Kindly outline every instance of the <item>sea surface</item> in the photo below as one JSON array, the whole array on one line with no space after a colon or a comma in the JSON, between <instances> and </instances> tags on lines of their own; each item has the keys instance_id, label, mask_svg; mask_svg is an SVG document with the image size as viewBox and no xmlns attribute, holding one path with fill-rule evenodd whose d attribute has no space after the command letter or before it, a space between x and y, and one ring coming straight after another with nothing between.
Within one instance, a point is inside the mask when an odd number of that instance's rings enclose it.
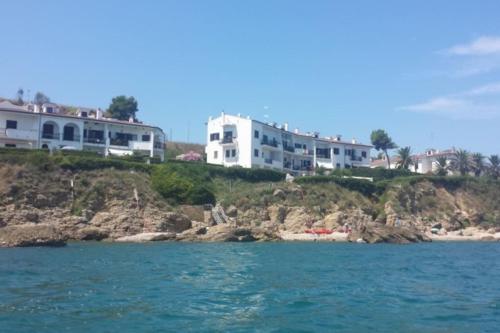
<instances>
[{"instance_id":1,"label":"sea surface","mask_svg":"<svg viewBox=\"0 0 500 333\"><path fill-rule=\"evenodd\" d=\"M140 244L73 243L64 248L24 248L0 249L0 332L214 332L500 332L500 243L472 243L434 243L403 245L380 245L317 243L205 243L162 243Z\"/></svg>"}]
</instances>

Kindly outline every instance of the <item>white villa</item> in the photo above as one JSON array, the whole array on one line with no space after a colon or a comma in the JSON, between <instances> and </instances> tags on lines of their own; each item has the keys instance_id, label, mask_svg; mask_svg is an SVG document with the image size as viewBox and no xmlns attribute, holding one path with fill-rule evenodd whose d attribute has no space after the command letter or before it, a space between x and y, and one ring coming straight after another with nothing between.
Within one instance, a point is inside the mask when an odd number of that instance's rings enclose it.
<instances>
[{"instance_id":1,"label":"white villa","mask_svg":"<svg viewBox=\"0 0 500 333\"><path fill-rule=\"evenodd\" d=\"M18 106L4 100L0 105L0 147L10 147L40 149L61 149L94 151L104 156L113 155L122 156L131 154L135 152L164 160L164 148L165 134L160 128L143 124L133 120L123 121L103 117L102 111L98 109L79 108L74 116L62 113L59 105L48 103L41 106L35 105Z\"/></svg>"},{"instance_id":2,"label":"white villa","mask_svg":"<svg viewBox=\"0 0 500 333\"><path fill-rule=\"evenodd\" d=\"M265 123L238 115L227 115L223 113L218 117L214 118L210 117L207 124L207 140L206 151L208 163L222 165L227 167L238 166L249 168L265 168L283 171L297 175L307 174L313 171L318 167L329 169L365 167L370 167L370 151L372 146L357 143L354 139L350 142L341 141L340 136L320 138L318 133L301 134L297 129L292 132L288 130L288 125L279 126L273 123Z\"/></svg>"},{"instance_id":3,"label":"white villa","mask_svg":"<svg viewBox=\"0 0 500 333\"><path fill-rule=\"evenodd\" d=\"M410 171L422 174L434 173L438 168L438 164L437 159L442 157L446 158L447 164L449 166L455 158L456 151L454 147L450 149L442 150L442 151L435 149L429 149L422 153L411 155L412 163L409 167ZM373 168L387 168L387 162L386 157L372 161L371 166ZM396 169L400 160L397 156L393 156L390 160L391 162L390 169ZM449 169L448 172L450 174L452 173Z\"/></svg>"}]
</instances>

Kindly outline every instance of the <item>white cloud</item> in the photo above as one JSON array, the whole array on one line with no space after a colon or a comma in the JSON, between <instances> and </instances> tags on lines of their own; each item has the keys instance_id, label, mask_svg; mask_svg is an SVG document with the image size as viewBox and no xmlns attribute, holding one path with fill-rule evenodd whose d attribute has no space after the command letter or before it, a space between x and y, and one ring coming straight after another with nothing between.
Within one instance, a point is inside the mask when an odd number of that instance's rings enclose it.
<instances>
[{"instance_id":1,"label":"white cloud","mask_svg":"<svg viewBox=\"0 0 500 333\"><path fill-rule=\"evenodd\" d=\"M500 83L492 83L463 92L445 96L436 97L421 103L400 107L396 110L431 114L443 116L455 119L490 119L500 117L500 87ZM485 97L491 97L486 101ZM493 100L490 99L493 96Z\"/></svg>"},{"instance_id":2,"label":"white cloud","mask_svg":"<svg viewBox=\"0 0 500 333\"><path fill-rule=\"evenodd\" d=\"M492 36L482 36L467 44L456 45L446 50L445 49L445 53L453 55L485 55L500 54L500 37Z\"/></svg>"}]
</instances>

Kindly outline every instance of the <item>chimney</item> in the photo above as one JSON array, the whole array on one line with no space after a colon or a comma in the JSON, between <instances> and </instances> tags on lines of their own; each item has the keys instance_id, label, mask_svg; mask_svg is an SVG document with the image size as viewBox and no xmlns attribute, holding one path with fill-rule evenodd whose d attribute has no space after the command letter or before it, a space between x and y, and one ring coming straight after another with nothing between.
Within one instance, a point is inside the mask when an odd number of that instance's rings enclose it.
<instances>
[{"instance_id":1,"label":"chimney","mask_svg":"<svg viewBox=\"0 0 500 333\"><path fill-rule=\"evenodd\" d=\"M99 108L97 108L96 111L96 116L95 118L99 120L100 119L102 119L103 113L101 109Z\"/></svg>"},{"instance_id":2,"label":"chimney","mask_svg":"<svg viewBox=\"0 0 500 333\"><path fill-rule=\"evenodd\" d=\"M299 129L297 128L295 128L294 131L295 134L299 134Z\"/></svg>"},{"instance_id":3,"label":"chimney","mask_svg":"<svg viewBox=\"0 0 500 333\"><path fill-rule=\"evenodd\" d=\"M34 112L36 113L40 113L40 106L36 104L34 104Z\"/></svg>"},{"instance_id":4,"label":"chimney","mask_svg":"<svg viewBox=\"0 0 500 333\"><path fill-rule=\"evenodd\" d=\"M283 129L286 131L288 131L288 124L286 121L283 126Z\"/></svg>"},{"instance_id":5,"label":"chimney","mask_svg":"<svg viewBox=\"0 0 500 333\"><path fill-rule=\"evenodd\" d=\"M351 140L352 144L357 144L357 140L354 138Z\"/></svg>"},{"instance_id":6,"label":"chimney","mask_svg":"<svg viewBox=\"0 0 500 333\"><path fill-rule=\"evenodd\" d=\"M134 118L131 116L130 115L128 122L130 123L134 123Z\"/></svg>"}]
</instances>

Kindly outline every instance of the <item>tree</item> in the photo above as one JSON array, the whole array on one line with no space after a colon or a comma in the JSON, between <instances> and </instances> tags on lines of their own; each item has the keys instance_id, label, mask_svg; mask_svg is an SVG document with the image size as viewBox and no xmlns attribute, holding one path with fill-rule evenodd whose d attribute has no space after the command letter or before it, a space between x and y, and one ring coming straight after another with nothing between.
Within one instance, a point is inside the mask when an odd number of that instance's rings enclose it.
<instances>
[{"instance_id":1,"label":"tree","mask_svg":"<svg viewBox=\"0 0 500 333\"><path fill-rule=\"evenodd\" d=\"M24 94L24 90L21 88L19 88L16 94L16 104L21 105L25 104L24 103L24 98L23 100Z\"/></svg>"},{"instance_id":2,"label":"tree","mask_svg":"<svg viewBox=\"0 0 500 333\"><path fill-rule=\"evenodd\" d=\"M447 159L445 156L441 156L436 159L437 168L435 172L436 175L441 176L446 176L448 172L448 168L449 168Z\"/></svg>"},{"instance_id":3,"label":"tree","mask_svg":"<svg viewBox=\"0 0 500 333\"><path fill-rule=\"evenodd\" d=\"M498 155L491 155L488 159L489 163L488 170L488 174L495 179L496 179L499 177L500 173L500 159Z\"/></svg>"},{"instance_id":4,"label":"tree","mask_svg":"<svg viewBox=\"0 0 500 333\"><path fill-rule=\"evenodd\" d=\"M400 169L409 169L410 165L413 163L411 155L411 148L412 147L409 146L401 148L398 151L398 156L400 160L397 164L397 168Z\"/></svg>"},{"instance_id":5,"label":"tree","mask_svg":"<svg viewBox=\"0 0 500 333\"><path fill-rule=\"evenodd\" d=\"M470 153L467 151L462 149L458 149L455 153L454 159L452 165L452 169L459 172L462 176L467 174L471 169Z\"/></svg>"},{"instance_id":6,"label":"tree","mask_svg":"<svg viewBox=\"0 0 500 333\"><path fill-rule=\"evenodd\" d=\"M473 171L475 176L478 177L479 177L484 170L485 169L484 160L484 156L480 153L473 153L471 156L471 168Z\"/></svg>"},{"instance_id":7,"label":"tree","mask_svg":"<svg viewBox=\"0 0 500 333\"><path fill-rule=\"evenodd\" d=\"M374 147L377 151L381 150L385 153L387 161L388 169L390 169L390 160L388 152L388 150L398 148L398 146L396 145L385 131L381 129L376 130L372 131L371 136L371 141Z\"/></svg>"},{"instance_id":8,"label":"tree","mask_svg":"<svg viewBox=\"0 0 500 333\"><path fill-rule=\"evenodd\" d=\"M38 92L35 94L34 101L35 104L40 106L46 103L50 103L50 98L41 92Z\"/></svg>"},{"instance_id":9,"label":"tree","mask_svg":"<svg viewBox=\"0 0 500 333\"><path fill-rule=\"evenodd\" d=\"M138 103L133 96L127 97L123 95L119 95L121 96L114 97L107 111L108 116L115 119L122 120L128 120L131 116L135 121L136 117L136 113L138 110Z\"/></svg>"}]
</instances>

